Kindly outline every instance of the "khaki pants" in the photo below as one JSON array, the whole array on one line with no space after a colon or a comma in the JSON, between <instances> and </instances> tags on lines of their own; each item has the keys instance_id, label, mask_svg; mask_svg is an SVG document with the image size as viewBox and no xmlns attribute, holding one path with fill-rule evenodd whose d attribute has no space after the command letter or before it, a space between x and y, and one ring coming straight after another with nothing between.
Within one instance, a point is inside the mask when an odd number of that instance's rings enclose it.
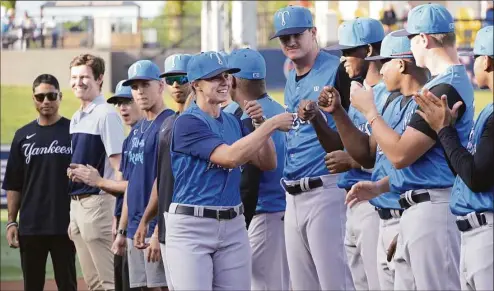
<instances>
[{"instance_id":1,"label":"khaki pants","mask_svg":"<svg viewBox=\"0 0 494 291\"><path fill-rule=\"evenodd\" d=\"M112 241L112 217L114 212L115 198L108 194L102 194L100 195L95 195L79 200L72 200L70 214L70 230L71 238L74 242L85 281L88 286L89 290L114 290L114 273L113 261L114 257L111 251Z\"/></svg>"}]
</instances>

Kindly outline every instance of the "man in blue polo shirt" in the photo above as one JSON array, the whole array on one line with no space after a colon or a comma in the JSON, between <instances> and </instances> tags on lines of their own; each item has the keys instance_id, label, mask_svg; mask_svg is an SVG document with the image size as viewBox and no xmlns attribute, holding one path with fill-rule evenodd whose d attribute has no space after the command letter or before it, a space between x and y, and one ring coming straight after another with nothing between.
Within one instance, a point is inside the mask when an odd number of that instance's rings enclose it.
<instances>
[{"instance_id":1,"label":"man in blue polo shirt","mask_svg":"<svg viewBox=\"0 0 494 291\"><path fill-rule=\"evenodd\" d=\"M127 249L129 264L129 280L131 288L146 287L151 290L159 290L167 286L166 281L163 262L160 256L158 261L149 262L146 258L148 250L141 250L135 247L132 240L149 200L157 172L157 155L159 130L164 120L169 116L173 114L172 110L166 108L163 99L164 84L160 77L160 71L157 65L148 60L141 60L134 63L128 70L128 78L123 84L131 87L134 100L146 116L135 125L129 136L130 148L126 156L127 162L133 164L133 169L129 174L129 181L124 200L123 208L117 236L113 246L116 254L122 254L127 244ZM149 238L154 230L157 221L155 218L151 223L147 237Z\"/></svg>"},{"instance_id":2,"label":"man in blue polo shirt","mask_svg":"<svg viewBox=\"0 0 494 291\"><path fill-rule=\"evenodd\" d=\"M98 188L83 183L73 175L72 170L81 165L90 165L98 170L100 175L106 178L114 177L114 172L119 170L123 141L125 137L123 123L118 113L112 105L107 104L101 90L105 68L104 59L88 54L83 54L74 58L70 65L71 78L70 82L75 96L81 100L81 108L73 115L70 125L70 132L72 136L72 163L66 172L72 180L69 191L72 200L71 205L70 222L68 232L75 244L85 281L91 290L114 290L113 255L111 251L112 239L112 221L115 200L113 196Z\"/></svg>"}]
</instances>

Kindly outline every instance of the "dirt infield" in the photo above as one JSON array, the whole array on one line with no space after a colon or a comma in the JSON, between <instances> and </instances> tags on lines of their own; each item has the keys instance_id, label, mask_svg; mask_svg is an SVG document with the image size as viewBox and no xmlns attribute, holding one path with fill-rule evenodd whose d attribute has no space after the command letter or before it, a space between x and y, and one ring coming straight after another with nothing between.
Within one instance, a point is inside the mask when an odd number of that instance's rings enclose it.
<instances>
[{"instance_id":1,"label":"dirt infield","mask_svg":"<svg viewBox=\"0 0 494 291\"><path fill-rule=\"evenodd\" d=\"M18 280L20 281L4 281L0 282L0 290L5 291L22 291L24 290L23 281ZM55 280L51 279L50 280L46 280L44 290L47 291L56 291L58 290L56 285ZM88 291L87 287L83 279L79 279L78 282L78 291Z\"/></svg>"}]
</instances>

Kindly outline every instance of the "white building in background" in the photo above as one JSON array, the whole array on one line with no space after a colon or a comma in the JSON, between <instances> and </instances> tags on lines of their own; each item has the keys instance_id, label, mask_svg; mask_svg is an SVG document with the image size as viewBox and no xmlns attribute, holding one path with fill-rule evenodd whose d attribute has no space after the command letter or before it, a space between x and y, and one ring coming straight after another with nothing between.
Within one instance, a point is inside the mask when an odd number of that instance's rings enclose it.
<instances>
[{"instance_id":1,"label":"white building in background","mask_svg":"<svg viewBox=\"0 0 494 291\"><path fill-rule=\"evenodd\" d=\"M50 19L54 15L58 21L69 21L77 19L87 18L91 20L89 29L93 34L93 43L95 48L111 48L111 33L126 33L135 34L139 32L140 6L132 1L46 1L40 8L44 18Z\"/></svg>"}]
</instances>

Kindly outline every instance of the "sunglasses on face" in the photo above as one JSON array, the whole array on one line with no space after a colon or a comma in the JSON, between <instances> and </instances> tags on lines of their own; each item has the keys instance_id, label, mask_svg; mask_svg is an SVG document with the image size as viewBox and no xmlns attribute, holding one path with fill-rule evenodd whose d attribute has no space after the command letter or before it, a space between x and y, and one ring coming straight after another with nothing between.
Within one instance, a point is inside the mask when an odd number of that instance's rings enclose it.
<instances>
[{"instance_id":1,"label":"sunglasses on face","mask_svg":"<svg viewBox=\"0 0 494 291\"><path fill-rule=\"evenodd\" d=\"M46 93L42 93L34 94L35 99L39 102L42 102L46 99L44 98L48 98L49 101L54 101L58 99L59 93L57 92L50 92Z\"/></svg>"},{"instance_id":2,"label":"sunglasses on face","mask_svg":"<svg viewBox=\"0 0 494 291\"><path fill-rule=\"evenodd\" d=\"M115 101L114 105L117 107L125 106L130 105L134 102L133 101L132 99L121 99L116 101Z\"/></svg>"},{"instance_id":3,"label":"sunglasses on face","mask_svg":"<svg viewBox=\"0 0 494 291\"><path fill-rule=\"evenodd\" d=\"M178 75L180 76L176 76L166 77L165 80L166 84L172 86L176 81L178 85L183 85L189 82L187 76L185 75Z\"/></svg>"}]
</instances>

